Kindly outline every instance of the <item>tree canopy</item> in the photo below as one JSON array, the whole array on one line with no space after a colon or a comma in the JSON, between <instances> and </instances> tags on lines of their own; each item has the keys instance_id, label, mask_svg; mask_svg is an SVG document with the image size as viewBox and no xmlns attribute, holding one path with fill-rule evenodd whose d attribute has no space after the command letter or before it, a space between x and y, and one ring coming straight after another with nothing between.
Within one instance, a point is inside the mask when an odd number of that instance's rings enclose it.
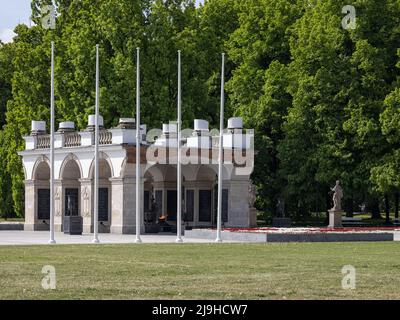
<instances>
[{"instance_id":1,"label":"tree canopy","mask_svg":"<svg viewBox=\"0 0 400 320\"><path fill-rule=\"evenodd\" d=\"M182 50L183 74L183 126L189 126L194 118L207 119L213 127L218 124L220 64L221 52L227 52L227 116L242 116L246 126L255 129L257 154L255 171L252 178L258 189L257 208L268 215L274 215L278 199L285 199L290 215L301 217L315 211L322 212L330 207L329 187L339 178L345 191L346 211L351 214L358 205L366 202L377 217L381 214L377 208L385 196L398 195L400 188L400 56L400 0L354 0L352 4L356 11L356 28L344 28L342 21L346 16L342 11L349 1L335 0L208 0L197 8L194 0L54 0L57 12L56 29L43 29L41 7L51 4L52 0L31 0L33 26L19 25L15 27L16 38L9 44L0 43L0 142L1 146L0 169L0 215L23 215L23 168L17 151L24 148L23 136L29 133L30 120L49 120L50 88L50 41L56 42L56 122L73 120L80 130L86 126L87 115L93 113L95 89L95 44L101 44L101 111L107 126L116 125L120 117L134 117L135 103L135 78L136 48L141 47L142 63L142 121L152 127L159 127L161 123L175 118L177 86L177 50Z\"/></svg>"}]
</instances>

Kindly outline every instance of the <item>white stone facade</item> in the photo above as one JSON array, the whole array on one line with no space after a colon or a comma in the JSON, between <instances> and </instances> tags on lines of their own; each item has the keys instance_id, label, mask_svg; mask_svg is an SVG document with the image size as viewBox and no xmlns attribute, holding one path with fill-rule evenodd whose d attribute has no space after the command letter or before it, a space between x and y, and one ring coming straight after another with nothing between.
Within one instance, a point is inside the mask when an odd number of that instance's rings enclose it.
<instances>
[{"instance_id":1,"label":"white stone facade","mask_svg":"<svg viewBox=\"0 0 400 320\"><path fill-rule=\"evenodd\" d=\"M136 162L136 131L133 119L123 119L117 128L106 130L102 128L100 135L99 193L101 202L99 216L99 232L126 234L134 234L136 226L136 214L135 210L136 188L135 166ZM55 231L62 231L67 196L73 198L75 213L83 217L83 232L88 233L93 232L94 138L93 125L83 132L75 132L71 124L66 123L55 135L55 161L54 165L55 181ZM201 126L201 130L193 132L184 139L182 148L185 155L182 165L183 181L183 208L186 226L195 227L216 227L216 199L218 164L218 137L209 132L204 121L196 121L196 126ZM165 126L159 137L152 133L147 133L144 125L140 128L142 133L141 158L141 228L144 233L144 213L149 210L152 202L156 204L157 215L165 217L171 225L176 225L176 133L169 129L174 125ZM255 223L255 210L249 207L249 180L253 165L252 132L245 134L241 128L230 128L224 135L223 222L224 227L252 227ZM50 168L49 155L50 137L44 130L43 122L33 122L31 135L24 137L27 148L19 153L22 158L25 175L25 230L49 230L49 190ZM245 165L242 160L237 164L232 154L237 151L246 158Z\"/></svg>"}]
</instances>

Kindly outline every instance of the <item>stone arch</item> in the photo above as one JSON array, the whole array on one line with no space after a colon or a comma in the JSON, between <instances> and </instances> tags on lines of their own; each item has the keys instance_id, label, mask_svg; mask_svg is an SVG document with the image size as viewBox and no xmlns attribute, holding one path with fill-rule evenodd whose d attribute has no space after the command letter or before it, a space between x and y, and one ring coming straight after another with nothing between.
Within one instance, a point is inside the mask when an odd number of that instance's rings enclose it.
<instances>
[{"instance_id":1,"label":"stone arch","mask_svg":"<svg viewBox=\"0 0 400 320\"><path fill-rule=\"evenodd\" d=\"M144 171L144 177L151 175L154 179L156 181L165 181L176 182L177 174L176 169L177 171L177 167L176 165L168 164L156 164L148 166L147 166L145 170ZM185 166L182 166L182 175L184 180L191 180L189 179L192 173L191 171L186 169Z\"/></svg>"},{"instance_id":2,"label":"stone arch","mask_svg":"<svg viewBox=\"0 0 400 320\"><path fill-rule=\"evenodd\" d=\"M27 180L28 179L27 172L24 162L23 161L22 166L24 174L24 179Z\"/></svg>"},{"instance_id":3,"label":"stone arch","mask_svg":"<svg viewBox=\"0 0 400 320\"><path fill-rule=\"evenodd\" d=\"M197 167L194 173L197 181L199 173L200 172L206 170L205 168L207 168L213 171L218 178L218 174L219 168L218 164L204 164L197 166ZM222 176L223 180L230 180L232 177L233 167L229 165L223 165L222 168Z\"/></svg>"},{"instance_id":4,"label":"stone arch","mask_svg":"<svg viewBox=\"0 0 400 320\"><path fill-rule=\"evenodd\" d=\"M136 164L131 162L128 162L128 158L126 157L123 161L121 167L120 173L120 177L131 177L136 176ZM147 172L147 168L145 165L141 164L141 175L143 178L146 170Z\"/></svg>"},{"instance_id":5,"label":"stone arch","mask_svg":"<svg viewBox=\"0 0 400 320\"><path fill-rule=\"evenodd\" d=\"M197 170L196 175L196 181L213 181L217 179L218 171L218 167L213 165L200 165Z\"/></svg>"},{"instance_id":6,"label":"stone arch","mask_svg":"<svg viewBox=\"0 0 400 320\"><path fill-rule=\"evenodd\" d=\"M145 169L144 176L148 178L151 176L153 180L158 181L163 181L164 179L164 172L162 168L160 166L156 165L153 165Z\"/></svg>"},{"instance_id":7,"label":"stone arch","mask_svg":"<svg viewBox=\"0 0 400 320\"><path fill-rule=\"evenodd\" d=\"M39 180L50 180L50 162L48 158L46 156L42 155L36 161L33 168L32 175L32 179Z\"/></svg>"},{"instance_id":8,"label":"stone arch","mask_svg":"<svg viewBox=\"0 0 400 320\"><path fill-rule=\"evenodd\" d=\"M83 176L81 164L78 158L73 154L69 154L64 160L61 166L60 171L60 179L62 186L62 191L59 203L60 209L62 212L62 216L69 215L75 216L80 215L81 201L80 202L81 194L81 185L80 181Z\"/></svg>"},{"instance_id":9,"label":"stone arch","mask_svg":"<svg viewBox=\"0 0 400 320\"><path fill-rule=\"evenodd\" d=\"M99 155L99 169L100 169L99 173L99 177L102 178L109 178L114 177L114 173L113 166L111 160L111 158L104 152L100 152ZM91 163L90 165L88 177L90 178L94 177L94 163L95 159L93 158Z\"/></svg>"},{"instance_id":10,"label":"stone arch","mask_svg":"<svg viewBox=\"0 0 400 320\"><path fill-rule=\"evenodd\" d=\"M59 177L59 179L67 178L69 177L65 175L66 168L67 169L69 168L66 166L74 166L74 165L70 163L75 163L76 167L77 166L79 173L79 177L76 175L75 175L69 178L76 179L81 179L79 178L83 177L83 173L81 164L77 156L73 154L69 154L69 155L65 157L60 168ZM72 168L75 169L77 168Z\"/></svg>"},{"instance_id":11,"label":"stone arch","mask_svg":"<svg viewBox=\"0 0 400 320\"><path fill-rule=\"evenodd\" d=\"M36 222L44 230L46 230L48 225L44 222L50 219L50 161L46 156L42 155L36 161L33 168L32 173L32 179L34 183L35 188L34 203L34 214Z\"/></svg>"}]
</instances>

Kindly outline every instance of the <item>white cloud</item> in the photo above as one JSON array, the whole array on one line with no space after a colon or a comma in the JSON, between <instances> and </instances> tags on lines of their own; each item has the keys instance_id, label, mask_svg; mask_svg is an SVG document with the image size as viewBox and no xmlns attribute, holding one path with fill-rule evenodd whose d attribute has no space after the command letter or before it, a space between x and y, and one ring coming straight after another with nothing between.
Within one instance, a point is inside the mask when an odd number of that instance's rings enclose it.
<instances>
[{"instance_id":1,"label":"white cloud","mask_svg":"<svg viewBox=\"0 0 400 320\"><path fill-rule=\"evenodd\" d=\"M13 39L16 34L14 33L12 29L0 29L0 38L3 43L7 43L12 42Z\"/></svg>"}]
</instances>

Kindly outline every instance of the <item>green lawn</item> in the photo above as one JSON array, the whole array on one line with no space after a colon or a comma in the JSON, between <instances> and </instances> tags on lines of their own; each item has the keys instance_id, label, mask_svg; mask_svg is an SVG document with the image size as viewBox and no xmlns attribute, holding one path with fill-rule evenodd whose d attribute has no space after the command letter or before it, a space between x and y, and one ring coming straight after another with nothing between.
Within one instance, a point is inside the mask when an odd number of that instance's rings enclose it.
<instances>
[{"instance_id":1,"label":"green lawn","mask_svg":"<svg viewBox=\"0 0 400 320\"><path fill-rule=\"evenodd\" d=\"M191 244L177 245L72 245L50 246L0 246L0 299L206 299L400 299L400 243L387 242L385 243L342 243L270 244L266 245L250 244L195 245ZM341 288L342 275L341 270L344 265L353 265L357 271L357 289L348 291ZM54 265L57 273L57 290L44 290L41 286L42 277L41 270L44 265Z\"/></svg>"}]
</instances>

